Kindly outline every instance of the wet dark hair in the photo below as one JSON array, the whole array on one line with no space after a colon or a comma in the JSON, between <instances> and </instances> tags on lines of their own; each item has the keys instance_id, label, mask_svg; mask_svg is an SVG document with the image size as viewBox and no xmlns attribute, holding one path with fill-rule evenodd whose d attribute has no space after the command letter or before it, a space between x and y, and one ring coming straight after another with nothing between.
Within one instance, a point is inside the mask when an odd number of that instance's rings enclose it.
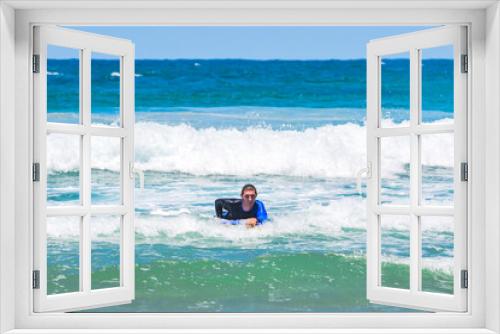
<instances>
[{"instance_id":1,"label":"wet dark hair","mask_svg":"<svg viewBox=\"0 0 500 334\"><path fill-rule=\"evenodd\" d=\"M242 196L244 192L244 191L248 189L250 189L254 190L256 196L257 194L257 190L255 186L251 184L246 184L242 187L241 194Z\"/></svg>"}]
</instances>

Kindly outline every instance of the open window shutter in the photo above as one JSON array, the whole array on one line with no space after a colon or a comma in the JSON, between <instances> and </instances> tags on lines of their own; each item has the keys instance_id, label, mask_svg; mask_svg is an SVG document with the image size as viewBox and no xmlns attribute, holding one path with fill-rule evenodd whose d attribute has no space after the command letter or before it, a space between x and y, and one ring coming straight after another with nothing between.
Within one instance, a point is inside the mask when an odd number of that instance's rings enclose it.
<instances>
[{"instance_id":1,"label":"open window shutter","mask_svg":"<svg viewBox=\"0 0 500 334\"><path fill-rule=\"evenodd\" d=\"M34 150L33 170L34 182L34 263L33 274L34 312L59 311L72 311L128 303L134 299L134 221L133 188L134 64L134 46L130 41L52 26L36 26L34 30L33 64ZM98 147L97 143L112 153L116 168L108 174L117 179L115 202L105 199L95 202L93 194L94 181L93 157ZM112 125L105 125L93 119L96 114L91 93L109 98L110 92L93 90L94 79L109 80L116 88L115 100L116 120ZM58 189L66 184L54 184L54 176L53 165L59 163L71 165L73 156L77 156L76 169L66 174L66 179L77 179L71 185L78 188L73 194L74 200L56 202L53 192L62 199L69 197L63 193L57 194ZM48 69L49 65L57 64L57 60L50 59L49 48L62 48L74 53L64 65L72 70L61 69L59 73ZM110 246L110 254L95 254L96 236L100 235L99 225L113 231L115 241L101 244ZM116 72L105 74L97 62L93 69L93 56L98 53L115 58ZM57 119L52 111L54 97L58 101L55 110L64 112L70 109L77 117L72 120ZM115 264L99 269L98 256L112 258ZM56 77L60 81L57 87L53 83ZM74 96L75 103L68 102Z\"/></svg>"},{"instance_id":2,"label":"open window shutter","mask_svg":"<svg viewBox=\"0 0 500 334\"><path fill-rule=\"evenodd\" d=\"M372 303L435 311L467 311L467 305L467 131L467 83L468 61L466 40L467 28L453 25L370 41L367 46L367 142L368 162L372 169L368 185L367 268L367 297ZM433 75L423 60L424 55L431 49L445 46L452 49L452 64L449 75L452 79L452 120L447 122L425 122L429 86L423 88L423 76ZM451 203L440 204L428 203L424 194L430 190L422 186L426 171L424 157L431 144L430 137L448 139L451 155L449 168L452 179L449 186L453 199ZM426 267L428 252L426 246L429 236L426 231L443 225L448 224L447 236L451 240L451 269L447 273L437 272L448 278L447 287L433 286L428 280L436 279ZM407 175L407 201L386 201L386 193L402 190L384 186L389 168L394 168L395 162L386 159L400 159L401 165L405 165L399 173ZM408 83L408 118L400 123L385 119L387 109L399 107L391 104L391 94L404 91L401 82ZM391 245L407 241L406 261L391 264ZM399 85L392 86L386 81L396 77L400 78ZM433 66L441 70L445 67ZM391 75L385 75L390 69ZM444 141L433 141L438 144Z\"/></svg>"}]
</instances>

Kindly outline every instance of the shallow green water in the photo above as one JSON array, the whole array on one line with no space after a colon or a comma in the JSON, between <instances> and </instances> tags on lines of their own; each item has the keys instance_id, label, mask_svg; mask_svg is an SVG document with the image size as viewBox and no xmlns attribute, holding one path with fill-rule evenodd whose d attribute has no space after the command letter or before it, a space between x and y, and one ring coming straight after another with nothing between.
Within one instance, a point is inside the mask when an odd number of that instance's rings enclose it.
<instances>
[{"instance_id":1,"label":"shallow green water","mask_svg":"<svg viewBox=\"0 0 500 334\"><path fill-rule=\"evenodd\" d=\"M195 260L191 261L159 260L136 266L136 298L132 304L98 309L99 312L302 312L331 312L408 311L403 309L370 304L366 299L366 262L364 257L343 256L332 254L311 253L258 256L248 261ZM452 276L442 271L423 270L425 290L446 293L452 293ZM385 263L384 268L385 274L383 285L407 288L408 266L404 264ZM106 266L93 273L96 287L106 287L117 275L117 267ZM65 279L56 281L70 291L77 288L78 282L76 275L68 275ZM51 292L63 292L53 284L48 287Z\"/></svg>"}]
</instances>

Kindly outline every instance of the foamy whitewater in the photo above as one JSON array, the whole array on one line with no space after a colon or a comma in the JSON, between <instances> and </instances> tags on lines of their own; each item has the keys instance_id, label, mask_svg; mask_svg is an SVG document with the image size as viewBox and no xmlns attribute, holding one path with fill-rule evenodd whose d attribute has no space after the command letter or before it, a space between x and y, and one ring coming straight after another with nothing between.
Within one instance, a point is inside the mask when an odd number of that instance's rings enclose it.
<instances>
[{"instance_id":1,"label":"foamy whitewater","mask_svg":"<svg viewBox=\"0 0 500 334\"><path fill-rule=\"evenodd\" d=\"M310 128L303 130L275 130L270 127L252 127L242 130L235 128L218 129L213 127L197 129L187 124L171 125L148 122L137 122L135 126L135 162L138 168L148 171L185 173L199 176L206 175L226 175L247 177L262 174L307 177L332 178L336 177L351 178L366 164L366 127L358 124L325 125L317 128ZM79 155L68 156L68 149L76 145L76 141L68 141L67 135L50 135L47 142L52 151L47 162L49 172L68 172L79 168ZM104 170L119 171L119 157L120 147L114 138L102 138L92 146L92 155L93 167ZM421 163L428 166L451 167L453 162L452 153L453 137L429 136L427 142L429 150ZM394 139L384 152L381 169L388 176L403 172L405 165L409 163L405 140ZM382 126L393 127L394 123L387 119ZM445 123L450 120L438 120L434 124ZM407 126L404 121L400 126Z\"/></svg>"},{"instance_id":2,"label":"foamy whitewater","mask_svg":"<svg viewBox=\"0 0 500 334\"><path fill-rule=\"evenodd\" d=\"M145 172L145 188L135 190L136 266L136 298L132 304L96 310L102 312L396 312L408 310L369 303L366 299L366 187L359 194L356 185L356 173L366 166L366 110L357 102L364 99L364 82L359 80L365 62L325 63L324 71L317 71L314 62L269 63L237 61L180 61L161 65L138 60L136 82L135 165ZM74 216L48 219L49 293L71 292L78 288L80 222ZM422 221L423 287L429 291L451 294L453 287L453 220L440 217L429 217ZM47 137L48 205L55 206L79 204L79 162L79 138L52 134ZM453 201L453 144L451 135L428 135L423 139L423 197L426 203L449 206ZM96 216L91 218L93 288L111 287L119 284L119 258L120 222L118 216ZM119 202L120 143L115 138L95 137L91 140L92 204L115 204ZM382 218L383 283L395 287L408 288L409 224L407 217L391 216ZM254 229L223 224L215 217L214 202L217 198L238 197L242 184L255 183L271 220ZM382 144L382 181L381 198L384 203L408 203L409 143L403 136ZM91 118L95 126L117 126L117 110L110 107L113 83L121 76L110 64L102 62L107 71L98 79L105 97L92 103L97 106ZM333 106L323 102L316 92L337 92L335 85L326 80L326 69L347 71L342 75L350 84L355 98L347 101L349 94L338 94ZM406 126L408 121L406 106L395 97L384 111L383 127ZM436 123L453 123L453 115L440 99L448 93L439 91L432 109L425 112L425 122ZM48 121L71 123L78 119L68 106L54 102ZM313 88L304 79L296 85L284 84L280 75L287 71L321 77ZM72 63L60 61L53 63L49 84L67 76ZM241 67L256 77L242 79L230 73ZM160 100L165 94L173 104L167 107ZM220 81L237 85L229 91ZM400 66L399 62L388 61L385 66ZM179 79L173 83L164 78L170 75ZM226 97L217 104L218 95ZM159 65L165 72L155 72ZM194 102L188 107L183 101Z\"/></svg>"}]
</instances>

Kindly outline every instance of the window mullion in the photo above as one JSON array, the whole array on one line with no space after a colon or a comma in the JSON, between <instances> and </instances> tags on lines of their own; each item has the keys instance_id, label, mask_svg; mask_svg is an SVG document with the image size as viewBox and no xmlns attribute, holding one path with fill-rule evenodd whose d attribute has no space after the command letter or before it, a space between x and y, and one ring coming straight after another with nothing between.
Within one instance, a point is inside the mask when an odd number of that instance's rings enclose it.
<instances>
[{"instance_id":1,"label":"window mullion","mask_svg":"<svg viewBox=\"0 0 500 334\"><path fill-rule=\"evenodd\" d=\"M126 134L122 139L121 175L122 185L122 203L127 212L121 219L121 245L120 250L121 262L120 266L121 270L120 280L121 286L127 287L131 289L130 294L134 295L135 278L134 257L135 250L134 235L135 233L133 221L134 217L133 191L135 184L133 177L134 149L133 139L134 127L134 75L135 71L134 62L134 51L132 47L121 59L121 70L122 72L120 89L121 93L120 105L122 125Z\"/></svg>"},{"instance_id":2,"label":"window mullion","mask_svg":"<svg viewBox=\"0 0 500 334\"><path fill-rule=\"evenodd\" d=\"M90 222L91 192L91 139L89 130L91 119L91 50L87 49L83 49L82 53L81 78L81 111L82 123L85 130L83 135L81 157L82 155L82 181L81 185L82 193L82 203L85 213L82 219L80 263L80 279L82 287L82 291L86 292L90 292L91 288L91 245Z\"/></svg>"},{"instance_id":3,"label":"window mullion","mask_svg":"<svg viewBox=\"0 0 500 334\"><path fill-rule=\"evenodd\" d=\"M415 48L410 48L410 127L411 131L410 136L410 208L411 206L410 215L410 291L417 292L420 286L420 236L419 217L416 212L419 204L419 192L420 186L419 181L420 167L420 153L419 136L416 132L419 122L419 86L420 81L419 68L419 50Z\"/></svg>"}]
</instances>

